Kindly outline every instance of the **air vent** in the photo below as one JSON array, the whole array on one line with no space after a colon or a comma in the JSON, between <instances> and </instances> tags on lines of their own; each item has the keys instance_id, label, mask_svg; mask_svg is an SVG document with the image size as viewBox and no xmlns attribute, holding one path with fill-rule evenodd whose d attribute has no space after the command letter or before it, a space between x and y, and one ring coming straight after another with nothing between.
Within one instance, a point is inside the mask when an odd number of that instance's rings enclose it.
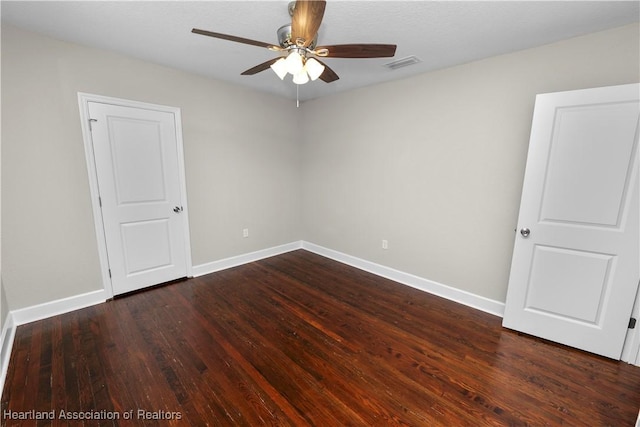
<instances>
[{"instance_id":1,"label":"air vent","mask_svg":"<svg viewBox=\"0 0 640 427\"><path fill-rule=\"evenodd\" d=\"M412 55L383 65L391 70L395 70L404 67L416 64L422 62L420 59L415 56Z\"/></svg>"}]
</instances>

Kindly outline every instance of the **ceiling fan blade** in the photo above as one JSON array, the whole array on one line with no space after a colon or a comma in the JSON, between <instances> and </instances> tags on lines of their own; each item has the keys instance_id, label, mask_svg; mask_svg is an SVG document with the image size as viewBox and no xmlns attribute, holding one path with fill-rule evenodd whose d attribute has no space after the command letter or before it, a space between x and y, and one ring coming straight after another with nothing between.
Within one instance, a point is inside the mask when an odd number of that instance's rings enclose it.
<instances>
[{"instance_id":1,"label":"ceiling fan blade","mask_svg":"<svg viewBox=\"0 0 640 427\"><path fill-rule=\"evenodd\" d=\"M316 47L315 52L322 57L347 58L370 58L391 57L395 55L396 45L390 44L343 44L341 45L333 45Z\"/></svg>"},{"instance_id":2,"label":"ceiling fan blade","mask_svg":"<svg viewBox=\"0 0 640 427\"><path fill-rule=\"evenodd\" d=\"M302 40L302 46L307 47L311 44L316 36L324 15L326 1L302 0L297 0L295 6L292 18L291 40L298 45L300 43L296 40Z\"/></svg>"},{"instance_id":3,"label":"ceiling fan blade","mask_svg":"<svg viewBox=\"0 0 640 427\"><path fill-rule=\"evenodd\" d=\"M283 49L278 46L268 43L263 42L240 37L219 33L193 28L192 33L203 35L226 40L241 43L260 47L264 47L269 49L279 51Z\"/></svg>"},{"instance_id":4,"label":"ceiling fan blade","mask_svg":"<svg viewBox=\"0 0 640 427\"><path fill-rule=\"evenodd\" d=\"M241 73L241 75L253 75L258 73L267 69L274 63L280 59L280 57L277 57L255 66Z\"/></svg>"},{"instance_id":5,"label":"ceiling fan blade","mask_svg":"<svg viewBox=\"0 0 640 427\"><path fill-rule=\"evenodd\" d=\"M324 66L325 68L323 72L319 77L319 79L320 79L327 83L330 83L339 79L339 76L329 67L323 62L315 58L318 62Z\"/></svg>"}]
</instances>

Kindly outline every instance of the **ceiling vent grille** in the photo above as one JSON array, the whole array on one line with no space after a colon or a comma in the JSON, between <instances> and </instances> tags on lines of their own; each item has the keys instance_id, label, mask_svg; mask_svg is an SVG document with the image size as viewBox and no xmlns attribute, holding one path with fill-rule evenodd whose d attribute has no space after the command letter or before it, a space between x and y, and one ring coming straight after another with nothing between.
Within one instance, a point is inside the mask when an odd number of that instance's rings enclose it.
<instances>
[{"instance_id":1,"label":"ceiling vent grille","mask_svg":"<svg viewBox=\"0 0 640 427\"><path fill-rule=\"evenodd\" d=\"M394 70L405 67L417 64L423 61L420 60L420 59L415 56L412 55L407 57L396 60L386 64L383 65L391 70Z\"/></svg>"}]
</instances>

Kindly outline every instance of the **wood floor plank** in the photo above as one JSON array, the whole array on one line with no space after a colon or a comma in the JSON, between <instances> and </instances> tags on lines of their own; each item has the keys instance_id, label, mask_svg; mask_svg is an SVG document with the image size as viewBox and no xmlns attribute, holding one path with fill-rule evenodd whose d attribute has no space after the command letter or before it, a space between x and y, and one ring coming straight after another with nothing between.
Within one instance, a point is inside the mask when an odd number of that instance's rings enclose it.
<instances>
[{"instance_id":1,"label":"wood floor plank","mask_svg":"<svg viewBox=\"0 0 640 427\"><path fill-rule=\"evenodd\" d=\"M539 426L548 425L633 426L640 407L640 368L504 329L499 318L390 281L303 250L299 250L224 271L130 295L106 303L18 327L1 402L2 425L155 426L257 426L397 425L408 426ZM5 412L51 411L72 413L115 414L121 419L36 421L9 419Z\"/></svg>"}]
</instances>

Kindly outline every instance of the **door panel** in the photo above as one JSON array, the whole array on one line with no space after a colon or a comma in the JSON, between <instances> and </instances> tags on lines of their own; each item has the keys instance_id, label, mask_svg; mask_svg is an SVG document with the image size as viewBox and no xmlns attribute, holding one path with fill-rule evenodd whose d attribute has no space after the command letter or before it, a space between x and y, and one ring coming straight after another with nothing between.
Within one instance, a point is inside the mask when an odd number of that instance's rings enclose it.
<instances>
[{"instance_id":1,"label":"door panel","mask_svg":"<svg viewBox=\"0 0 640 427\"><path fill-rule=\"evenodd\" d=\"M163 157L163 149L160 136L161 130L158 122L147 122L126 117L109 117L109 132L113 163L113 172L116 179L116 199L118 204L167 201L167 191L163 166L166 161ZM140 167L141 162L144 162L144 167Z\"/></svg>"},{"instance_id":2,"label":"door panel","mask_svg":"<svg viewBox=\"0 0 640 427\"><path fill-rule=\"evenodd\" d=\"M525 302L525 310L542 314L561 315L565 318L591 324L597 324L600 317L603 299L606 294L613 257L609 255L540 245L535 245L534 250L529 285ZM576 295L581 295L582 304L571 304Z\"/></svg>"},{"instance_id":3,"label":"door panel","mask_svg":"<svg viewBox=\"0 0 640 427\"><path fill-rule=\"evenodd\" d=\"M121 224L121 234L122 238L125 263L125 270L127 277L135 274L146 273L152 270L165 267L170 266L172 262L171 245L171 238L169 218L163 218L147 221L139 221L125 224Z\"/></svg>"},{"instance_id":4,"label":"door panel","mask_svg":"<svg viewBox=\"0 0 640 427\"><path fill-rule=\"evenodd\" d=\"M516 236L503 326L617 359L620 357L640 273L640 220L638 178L639 85L621 86L539 95L536 101L517 231L529 228L530 234L517 232Z\"/></svg>"},{"instance_id":5,"label":"door panel","mask_svg":"<svg viewBox=\"0 0 640 427\"><path fill-rule=\"evenodd\" d=\"M88 102L92 126L92 135L97 177L102 205L102 215L113 290L115 295L180 278L186 276L185 230L182 216L181 203L182 198L179 172L175 115L169 112L92 102Z\"/></svg>"},{"instance_id":6,"label":"door panel","mask_svg":"<svg viewBox=\"0 0 640 427\"><path fill-rule=\"evenodd\" d=\"M555 123L550 143L550 153L542 203L540 220L587 224L602 226L618 226L623 199L629 184L630 159L635 145L635 133L638 108L636 103L623 103L621 104L558 108L555 115Z\"/></svg>"}]
</instances>

